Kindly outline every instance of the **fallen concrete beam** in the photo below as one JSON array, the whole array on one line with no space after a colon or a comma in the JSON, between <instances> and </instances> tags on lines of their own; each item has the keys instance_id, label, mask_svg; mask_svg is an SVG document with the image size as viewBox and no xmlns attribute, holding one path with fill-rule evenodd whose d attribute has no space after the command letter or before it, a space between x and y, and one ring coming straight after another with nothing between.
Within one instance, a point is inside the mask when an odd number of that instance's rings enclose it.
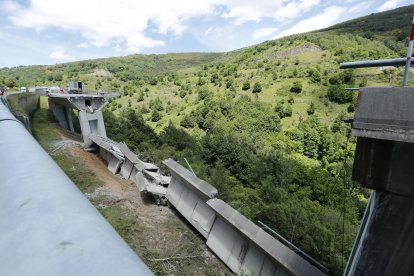
<instances>
[{"instance_id":1,"label":"fallen concrete beam","mask_svg":"<svg viewBox=\"0 0 414 276\"><path fill-rule=\"evenodd\" d=\"M212 186L203 180L200 179L172 159L169 159L163 162L170 170L172 177L167 192L167 199L206 239L214 221L215 215L212 209L207 206L206 201L217 194L217 189Z\"/></svg>"},{"instance_id":2,"label":"fallen concrete beam","mask_svg":"<svg viewBox=\"0 0 414 276\"><path fill-rule=\"evenodd\" d=\"M118 148L117 143L113 141L108 138L99 136L100 135L89 135L89 139L95 143L99 148L99 152L102 158L107 161L109 171L114 174L117 174L119 170L122 163L124 162L125 158L122 154Z\"/></svg>"},{"instance_id":3,"label":"fallen concrete beam","mask_svg":"<svg viewBox=\"0 0 414 276\"><path fill-rule=\"evenodd\" d=\"M207 200L214 197L218 193L217 189L205 181L200 179L191 172L172 159L168 159L163 162L169 169L171 173L172 177L187 184L187 187L204 199Z\"/></svg>"},{"instance_id":4,"label":"fallen concrete beam","mask_svg":"<svg viewBox=\"0 0 414 276\"><path fill-rule=\"evenodd\" d=\"M303 275L324 275L324 273L311 264L256 225L222 200L215 198L208 200L207 205L213 209L217 216L207 240L207 244L231 269L237 273L247 272L256 275L282 275L286 274Z\"/></svg>"}]
</instances>

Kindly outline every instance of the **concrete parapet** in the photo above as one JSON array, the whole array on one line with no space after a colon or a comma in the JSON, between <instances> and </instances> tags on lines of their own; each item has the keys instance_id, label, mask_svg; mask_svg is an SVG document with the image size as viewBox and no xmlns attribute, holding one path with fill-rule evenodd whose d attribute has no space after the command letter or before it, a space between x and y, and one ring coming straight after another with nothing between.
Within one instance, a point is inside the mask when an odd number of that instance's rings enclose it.
<instances>
[{"instance_id":1,"label":"concrete parapet","mask_svg":"<svg viewBox=\"0 0 414 276\"><path fill-rule=\"evenodd\" d=\"M31 122L30 117L33 112L39 108L39 96L33 93L14 93L6 95L6 101L10 101L11 110L14 116L25 125L26 129L31 133Z\"/></svg>"},{"instance_id":2,"label":"concrete parapet","mask_svg":"<svg viewBox=\"0 0 414 276\"><path fill-rule=\"evenodd\" d=\"M191 172L172 159L168 159L163 162L169 169L173 177L177 180L186 184L186 186L194 192L203 199L207 200L216 196L218 192L217 189L205 181L200 179Z\"/></svg>"},{"instance_id":3,"label":"concrete parapet","mask_svg":"<svg viewBox=\"0 0 414 276\"><path fill-rule=\"evenodd\" d=\"M206 182L200 179L172 159L168 159L163 162L170 170L172 177L171 181L168 187L166 196L169 201L206 239L216 216L213 211L206 203L207 200L214 197L217 193L217 189Z\"/></svg>"},{"instance_id":4,"label":"concrete parapet","mask_svg":"<svg viewBox=\"0 0 414 276\"><path fill-rule=\"evenodd\" d=\"M207 201L207 205L214 210L217 216L207 240L207 244L231 269L237 273L246 272L255 275L287 275L291 274L298 275L324 275L321 271L264 231L222 200L214 198Z\"/></svg>"}]
</instances>

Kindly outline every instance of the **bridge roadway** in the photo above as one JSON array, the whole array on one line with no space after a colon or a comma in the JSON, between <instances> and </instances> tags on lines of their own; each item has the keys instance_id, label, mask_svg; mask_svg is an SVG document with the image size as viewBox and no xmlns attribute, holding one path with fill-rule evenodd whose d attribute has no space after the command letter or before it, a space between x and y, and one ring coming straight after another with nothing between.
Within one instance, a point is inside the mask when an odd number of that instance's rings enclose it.
<instances>
[{"instance_id":1,"label":"bridge roadway","mask_svg":"<svg viewBox=\"0 0 414 276\"><path fill-rule=\"evenodd\" d=\"M0 97L0 249L0 275L153 275L150 270L84 196L24 127L11 113L5 104L4 98Z\"/></svg>"}]
</instances>

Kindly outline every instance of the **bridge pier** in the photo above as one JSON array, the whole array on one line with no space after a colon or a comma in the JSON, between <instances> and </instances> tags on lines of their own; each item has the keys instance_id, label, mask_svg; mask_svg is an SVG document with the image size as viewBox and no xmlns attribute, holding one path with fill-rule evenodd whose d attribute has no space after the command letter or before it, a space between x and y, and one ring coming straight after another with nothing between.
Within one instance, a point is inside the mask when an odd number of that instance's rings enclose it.
<instances>
[{"instance_id":1,"label":"bridge pier","mask_svg":"<svg viewBox=\"0 0 414 276\"><path fill-rule=\"evenodd\" d=\"M343 275L411 275L414 270L414 230L414 179L414 111L412 107L414 100L414 88L363 88L360 92L352 132L358 138L353 171L353 179L363 186L374 190L371 197L345 271Z\"/></svg>"},{"instance_id":2,"label":"bridge pier","mask_svg":"<svg viewBox=\"0 0 414 276\"><path fill-rule=\"evenodd\" d=\"M93 143L93 141L89 138L90 134L93 134L98 135L102 137L107 137L102 111L98 110L92 113L88 112L85 110L80 110L79 113L79 118L82 135L84 142L85 147L90 147Z\"/></svg>"},{"instance_id":3,"label":"bridge pier","mask_svg":"<svg viewBox=\"0 0 414 276\"><path fill-rule=\"evenodd\" d=\"M71 110L69 107L63 106L53 102L54 101L49 101L49 105L52 111L60 126L70 131L74 132L73 121L72 122Z\"/></svg>"},{"instance_id":4,"label":"bridge pier","mask_svg":"<svg viewBox=\"0 0 414 276\"><path fill-rule=\"evenodd\" d=\"M81 134L83 138L85 148L91 147L93 145L93 141L88 137L92 134L98 135L102 137L106 137L106 133L103 115L101 109L105 106L107 98L119 97L119 93L91 94L72 94L50 93L49 96L49 105L60 125L67 130L74 132L73 122L72 121L71 110L75 109L79 111L79 119L81 130Z\"/></svg>"}]
</instances>

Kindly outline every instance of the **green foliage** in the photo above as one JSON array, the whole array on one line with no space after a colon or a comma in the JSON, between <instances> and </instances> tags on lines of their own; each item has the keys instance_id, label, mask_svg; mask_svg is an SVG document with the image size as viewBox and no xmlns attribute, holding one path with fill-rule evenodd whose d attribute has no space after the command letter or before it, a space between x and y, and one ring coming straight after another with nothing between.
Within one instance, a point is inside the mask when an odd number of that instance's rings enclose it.
<instances>
[{"instance_id":1,"label":"green foliage","mask_svg":"<svg viewBox=\"0 0 414 276\"><path fill-rule=\"evenodd\" d=\"M256 82L255 84L254 82L253 91L251 92L255 93L258 93L262 91L262 87L260 83Z\"/></svg>"},{"instance_id":2,"label":"green foliage","mask_svg":"<svg viewBox=\"0 0 414 276\"><path fill-rule=\"evenodd\" d=\"M180 123L180 127L181 126L185 128L192 128L196 125L196 121L194 117L194 116L189 115L185 115L182 119Z\"/></svg>"},{"instance_id":3,"label":"green foliage","mask_svg":"<svg viewBox=\"0 0 414 276\"><path fill-rule=\"evenodd\" d=\"M307 110L307 114L310 115L314 114L315 112L315 106L313 102L311 102Z\"/></svg>"},{"instance_id":4,"label":"green foliage","mask_svg":"<svg viewBox=\"0 0 414 276\"><path fill-rule=\"evenodd\" d=\"M344 168L343 159L345 154L352 155L356 143L352 137L346 144L346 134L350 128L342 121L345 116L351 117L355 107L355 92L343 91L344 86L395 85L400 84L402 69L388 70L365 69L338 70L338 62L399 57L408 34L399 27L404 20L410 25L413 7L400 9L397 13L390 11L390 24L385 23L372 29L365 26L379 23L385 14L378 13L360 20L353 20L330 28L326 31L295 35L222 54L203 54L133 55L125 57L75 62L57 65L21 67L0 69L0 84L11 87L42 85L55 82L54 75L61 74L62 80L81 79L102 90L127 91L126 96L112 101L104 110L105 119L108 136L117 141L124 141L145 160L158 163L170 157L183 162L183 156L189 159L198 176L219 188L219 196L252 220L260 219L271 226L306 252L330 268L333 274L342 274L339 264L342 232L341 218L344 171L347 170L348 184L353 182L349 178L352 161ZM347 199L345 222L345 256L349 253L368 195L366 191L353 184L345 192ZM255 96L239 90L253 91Z\"/></svg>"},{"instance_id":5,"label":"green foliage","mask_svg":"<svg viewBox=\"0 0 414 276\"><path fill-rule=\"evenodd\" d=\"M156 108L155 111L154 109L151 115L151 121L154 122L158 122L162 117L160 113Z\"/></svg>"},{"instance_id":6,"label":"green foliage","mask_svg":"<svg viewBox=\"0 0 414 276\"><path fill-rule=\"evenodd\" d=\"M302 83L299 81L294 81L294 82L290 89L290 92L297 93L303 92L302 91Z\"/></svg>"},{"instance_id":7,"label":"green foliage","mask_svg":"<svg viewBox=\"0 0 414 276\"><path fill-rule=\"evenodd\" d=\"M338 104L350 103L352 102L354 97L353 92L354 91L349 91L345 90L343 86L330 86L326 95L329 100L333 102L340 103Z\"/></svg>"},{"instance_id":8,"label":"green foliage","mask_svg":"<svg viewBox=\"0 0 414 276\"><path fill-rule=\"evenodd\" d=\"M199 100L204 100L208 96L210 91L209 90L207 86L202 86L204 87L200 87L198 90L198 96Z\"/></svg>"},{"instance_id":9,"label":"green foliage","mask_svg":"<svg viewBox=\"0 0 414 276\"><path fill-rule=\"evenodd\" d=\"M249 90L250 88L250 82L246 80L247 81L244 81L242 86L242 90Z\"/></svg>"},{"instance_id":10,"label":"green foliage","mask_svg":"<svg viewBox=\"0 0 414 276\"><path fill-rule=\"evenodd\" d=\"M183 98L187 95L187 91L183 90L180 90L180 94L179 92L180 98Z\"/></svg>"},{"instance_id":11,"label":"green foliage","mask_svg":"<svg viewBox=\"0 0 414 276\"><path fill-rule=\"evenodd\" d=\"M160 98L158 97L154 98L156 99L150 101L149 104L149 108L155 111L163 111L164 109L163 104Z\"/></svg>"}]
</instances>

